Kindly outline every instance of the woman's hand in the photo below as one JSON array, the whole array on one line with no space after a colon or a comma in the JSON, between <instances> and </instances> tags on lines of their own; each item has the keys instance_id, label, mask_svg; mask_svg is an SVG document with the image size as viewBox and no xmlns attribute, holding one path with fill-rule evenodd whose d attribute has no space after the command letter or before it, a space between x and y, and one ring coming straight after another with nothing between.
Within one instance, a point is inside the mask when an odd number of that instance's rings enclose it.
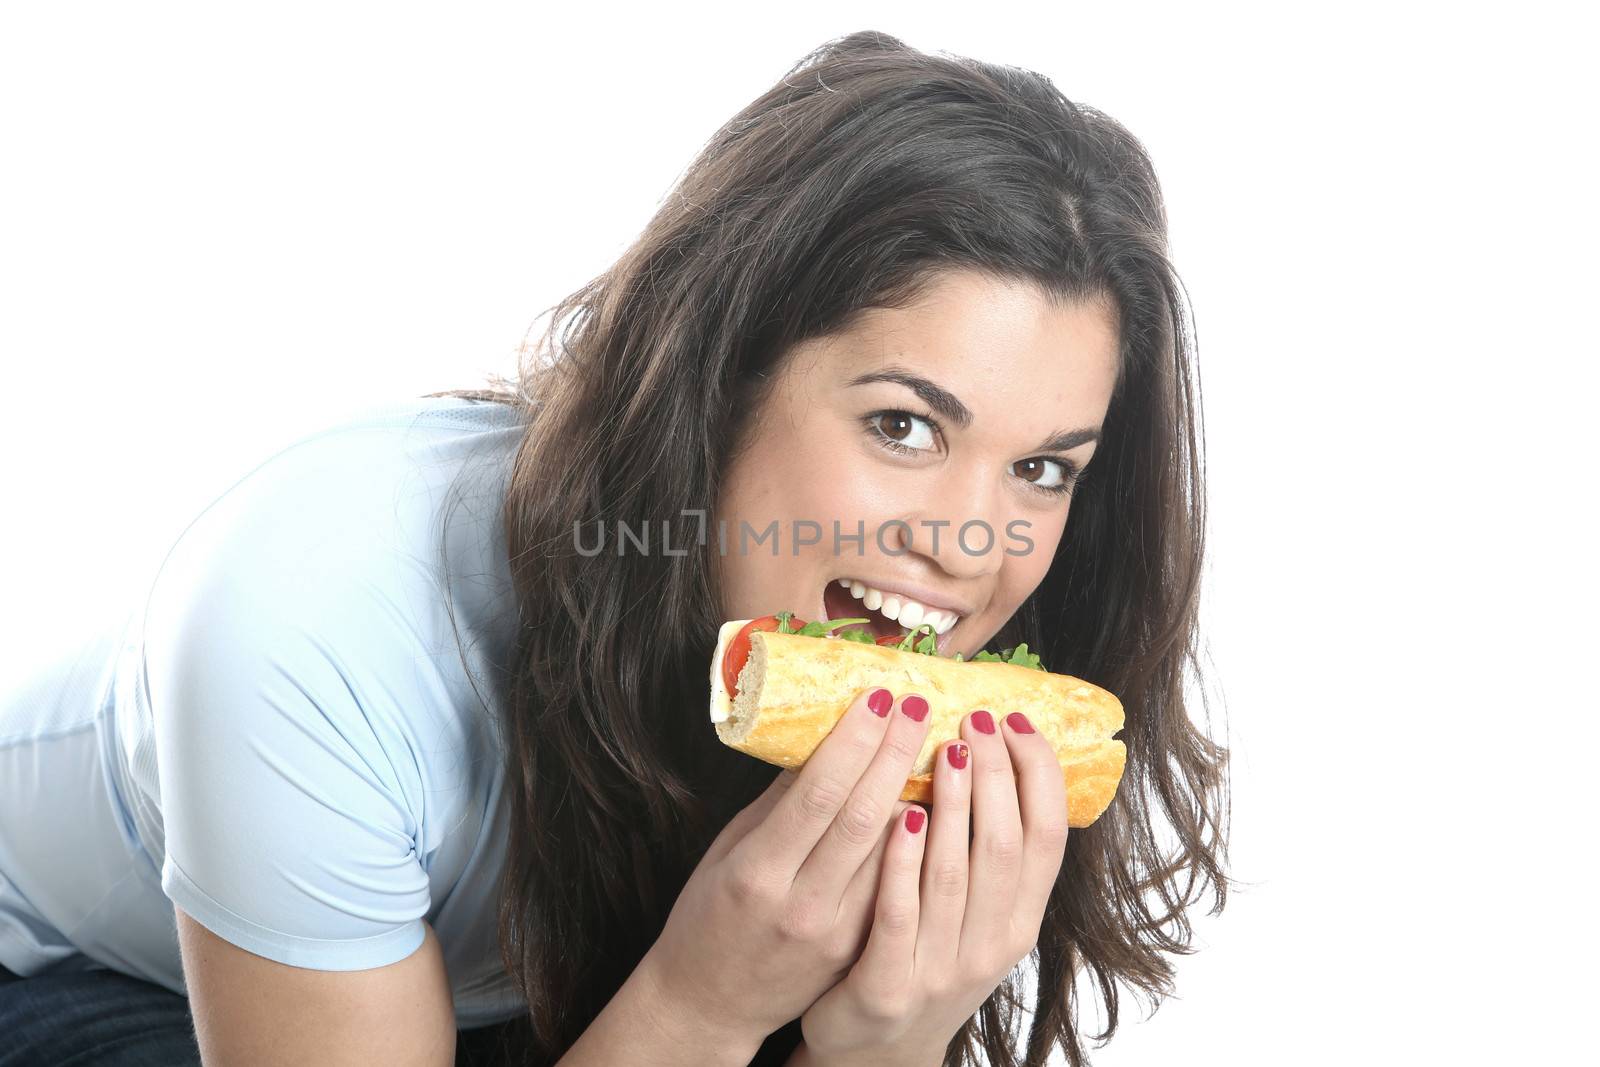
<instances>
[{"instance_id":1,"label":"woman's hand","mask_svg":"<svg viewBox=\"0 0 1600 1067\"><path fill-rule=\"evenodd\" d=\"M1046 904L1064 857L1068 831L1066 793L1059 762L1051 744L1016 713L1000 726L987 711L975 711L963 721L960 740L947 743L936 762L932 822L919 833L908 828L922 808L909 809L890 838L868 944L848 975L802 1015L802 1034L812 1060L819 1063L864 1063L926 1067L941 1063L947 1044L1012 970L1036 946ZM974 820L969 860L969 812Z\"/></svg>"},{"instance_id":2,"label":"woman's hand","mask_svg":"<svg viewBox=\"0 0 1600 1067\"><path fill-rule=\"evenodd\" d=\"M726 825L692 873L641 967L669 1006L703 1022L707 1039L757 1050L766 1036L795 1018L841 978L860 953L870 932L883 857L899 813L910 806L898 799L929 730L926 700L909 693L896 701L887 689L862 691L798 773L781 771L767 790Z\"/></svg>"}]
</instances>

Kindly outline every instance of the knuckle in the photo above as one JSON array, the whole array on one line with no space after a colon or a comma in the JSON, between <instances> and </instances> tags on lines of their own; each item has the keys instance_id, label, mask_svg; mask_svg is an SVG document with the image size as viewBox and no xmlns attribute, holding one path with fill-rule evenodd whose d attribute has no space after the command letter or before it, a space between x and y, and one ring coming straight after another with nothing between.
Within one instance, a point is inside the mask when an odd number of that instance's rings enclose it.
<instances>
[{"instance_id":1,"label":"knuckle","mask_svg":"<svg viewBox=\"0 0 1600 1067\"><path fill-rule=\"evenodd\" d=\"M853 760L859 763L866 763L879 748L881 726L863 722L860 728L849 731L846 735L849 751ZM875 717L869 716L874 723L878 722Z\"/></svg>"},{"instance_id":2,"label":"knuckle","mask_svg":"<svg viewBox=\"0 0 1600 1067\"><path fill-rule=\"evenodd\" d=\"M800 810L807 820L829 820L844 801L845 789L840 783L833 779L824 776L806 785L799 798Z\"/></svg>"},{"instance_id":3,"label":"knuckle","mask_svg":"<svg viewBox=\"0 0 1600 1067\"><path fill-rule=\"evenodd\" d=\"M1057 819L1053 818L1045 820L1038 826L1037 833L1040 844L1051 852L1064 848L1069 836L1069 825L1065 817Z\"/></svg>"},{"instance_id":4,"label":"knuckle","mask_svg":"<svg viewBox=\"0 0 1600 1067\"><path fill-rule=\"evenodd\" d=\"M1020 859L1021 849L1020 836L1009 830L993 832L986 836L983 847L985 858L996 867L1009 869L1017 865Z\"/></svg>"},{"instance_id":5,"label":"knuckle","mask_svg":"<svg viewBox=\"0 0 1600 1067\"><path fill-rule=\"evenodd\" d=\"M842 837L851 845L860 845L877 839L883 821L881 815L870 801L860 798L855 798L843 808L835 822Z\"/></svg>"},{"instance_id":6,"label":"knuckle","mask_svg":"<svg viewBox=\"0 0 1600 1067\"><path fill-rule=\"evenodd\" d=\"M763 909L772 906L775 900L773 881L761 868L754 864L747 863L735 867L727 881L727 891L736 907L747 909Z\"/></svg>"},{"instance_id":7,"label":"knuckle","mask_svg":"<svg viewBox=\"0 0 1600 1067\"><path fill-rule=\"evenodd\" d=\"M872 1023L880 1025L892 1024L904 1018L909 1006L909 995L901 988L890 985L875 985L864 992L861 997L861 1008Z\"/></svg>"},{"instance_id":8,"label":"knuckle","mask_svg":"<svg viewBox=\"0 0 1600 1067\"><path fill-rule=\"evenodd\" d=\"M1015 778L1007 752L1002 749L994 753L991 758L981 761L981 770L986 778L994 780Z\"/></svg>"},{"instance_id":9,"label":"knuckle","mask_svg":"<svg viewBox=\"0 0 1600 1067\"><path fill-rule=\"evenodd\" d=\"M914 762L922 747L923 740L917 732L909 729L889 730L881 745L893 756L907 763Z\"/></svg>"},{"instance_id":10,"label":"knuckle","mask_svg":"<svg viewBox=\"0 0 1600 1067\"><path fill-rule=\"evenodd\" d=\"M965 897L967 876L965 864L951 860L937 862L933 872L933 885L936 895L949 898Z\"/></svg>"},{"instance_id":11,"label":"knuckle","mask_svg":"<svg viewBox=\"0 0 1600 1067\"><path fill-rule=\"evenodd\" d=\"M908 935L915 930L917 918L917 908L911 903L900 901L893 901L880 904L876 920L877 925L884 933L892 935Z\"/></svg>"},{"instance_id":12,"label":"knuckle","mask_svg":"<svg viewBox=\"0 0 1600 1067\"><path fill-rule=\"evenodd\" d=\"M794 945L810 945L818 943L824 930L821 913L813 904L807 901L796 901L783 912L777 923L777 931L781 940Z\"/></svg>"}]
</instances>

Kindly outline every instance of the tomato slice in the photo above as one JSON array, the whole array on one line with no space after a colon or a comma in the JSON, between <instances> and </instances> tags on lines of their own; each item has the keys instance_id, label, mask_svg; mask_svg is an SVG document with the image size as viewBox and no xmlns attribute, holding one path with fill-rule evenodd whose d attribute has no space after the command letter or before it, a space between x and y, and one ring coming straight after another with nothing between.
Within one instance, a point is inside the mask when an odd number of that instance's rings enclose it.
<instances>
[{"instance_id":1,"label":"tomato slice","mask_svg":"<svg viewBox=\"0 0 1600 1067\"><path fill-rule=\"evenodd\" d=\"M737 696L737 680L748 658L751 643L750 636L753 631L776 632L779 628L780 622L775 614L751 620L728 643L722 668L725 687L731 700ZM797 630L806 625L805 621L791 616L790 629Z\"/></svg>"},{"instance_id":2,"label":"tomato slice","mask_svg":"<svg viewBox=\"0 0 1600 1067\"><path fill-rule=\"evenodd\" d=\"M878 637L875 642L878 645L883 646L898 645L905 639L905 634L899 635L886 635Z\"/></svg>"}]
</instances>

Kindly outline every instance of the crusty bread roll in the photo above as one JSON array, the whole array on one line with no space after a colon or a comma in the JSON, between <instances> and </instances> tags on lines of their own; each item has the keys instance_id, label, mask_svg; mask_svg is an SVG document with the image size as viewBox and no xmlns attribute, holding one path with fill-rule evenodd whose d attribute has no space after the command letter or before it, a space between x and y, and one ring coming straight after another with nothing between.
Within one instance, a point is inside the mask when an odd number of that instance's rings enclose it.
<instances>
[{"instance_id":1,"label":"crusty bread roll","mask_svg":"<svg viewBox=\"0 0 1600 1067\"><path fill-rule=\"evenodd\" d=\"M711 718L722 743L785 769L801 767L838 721L859 689L882 685L897 696L917 692L929 702L931 725L900 799L926 804L932 801L933 760L944 743L959 736L961 719L974 709L988 709L998 722L1010 712L1022 712L1056 750L1065 780L1070 827L1083 828L1093 823L1111 803L1125 767L1126 745L1111 737L1125 724L1122 703L1109 691L1074 677L994 661L961 661L840 639L753 631L749 656L737 680L737 697L730 702L720 675L727 643L744 622L725 623L713 661Z\"/></svg>"}]
</instances>

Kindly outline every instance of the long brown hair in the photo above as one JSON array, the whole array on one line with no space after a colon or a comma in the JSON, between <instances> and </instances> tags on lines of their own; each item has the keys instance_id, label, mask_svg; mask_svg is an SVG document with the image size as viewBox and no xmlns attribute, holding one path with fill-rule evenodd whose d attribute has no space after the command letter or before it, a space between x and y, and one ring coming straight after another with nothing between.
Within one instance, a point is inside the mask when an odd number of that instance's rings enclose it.
<instances>
[{"instance_id":1,"label":"long brown hair","mask_svg":"<svg viewBox=\"0 0 1600 1067\"><path fill-rule=\"evenodd\" d=\"M553 1063L589 1025L655 940L680 890L717 831L771 780L774 769L715 742L706 717L706 672L722 602L710 550L580 554L574 530L602 519L671 530L672 545L694 544L700 520L685 509L712 511L727 462L790 346L847 327L862 308L905 305L942 271L967 270L1031 282L1059 300L1100 300L1119 326L1121 368L1096 459L1075 493L1069 523L1049 572L993 644L1029 643L1052 670L1088 678L1120 695L1126 710L1127 770L1113 804L1091 828L1073 831L1036 948L1039 996L1020 1061L1014 1045L1022 973L1015 970L950 1043L945 1064L1041 1065L1056 1044L1074 1067L1088 1062L1083 1040L1107 1041L1118 1025L1119 982L1157 1004L1173 991L1171 954L1192 952L1188 911L1211 892L1215 915L1226 901L1227 750L1191 723L1185 701L1185 668L1200 676L1196 621L1205 525L1198 383L1181 287L1168 258L1164 202L1147 152L1124 127L1027 70L918 51L883 33L859 32L823 44L715 133L638 239L609 270L560 302L539 345L523 352L518 381L438 394L511 403L527 417L504 505L504 527L521 621L502 706L512 827L500 916L504 961L530 1006L504 1050L512 1063ZM1075 982L1080 970L1090 974L1105 1006L1105 1032L1086 1035ZM769 1036L755 1063L782 1064L799 1040L798 1020Z\"/></svg>"}]
</instances>

